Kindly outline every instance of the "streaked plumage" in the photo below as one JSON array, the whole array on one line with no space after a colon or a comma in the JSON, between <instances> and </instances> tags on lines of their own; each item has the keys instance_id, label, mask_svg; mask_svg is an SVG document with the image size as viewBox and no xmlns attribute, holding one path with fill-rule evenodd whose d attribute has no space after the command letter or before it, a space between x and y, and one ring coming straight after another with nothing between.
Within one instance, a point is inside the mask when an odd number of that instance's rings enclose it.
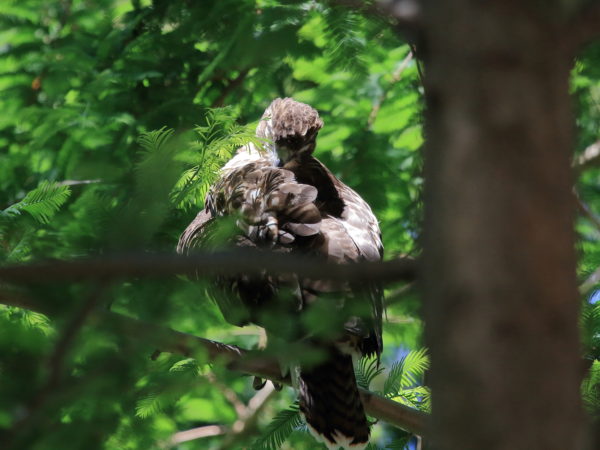
<instances>
[{"instance_id":1,"label":"streaked plumage","mask_svg":"<svg viewBox=\"0 0 600 450\"><path fill-rule=\"evenodd\" d=\"M242 147L222 169L219 180L212 186L202 210L181 236L177 251L183 252L195 247L207 247L221 217L235 217L238 231L233 239L233 245L277 252L298 253L340 264L381 260L383 250L378 223L367 203L355 192L336 178L325 166L312 156L316 143L316 136L323 124L316 110L305 104L287 98L274 100L265 112L257 128L257 135L269 142L264 149L258 149L252 144ZM353 357L378 354L382 351L381 324L383 309L381 287L375 283L359 286L326 280L304 279L295 276L275 277L268 274L250 277L243 275L218 278L214 296L227 320L237 325L253 322L265 326L270 333L284 335L289 339L302 339L321 349L327 356L324 361L310 368L300 367L298 382L300 408L313 434L330 448L363 448L368 440L369 429L356 385L353 369ZM290 335L289 324L262 324L265 309L285 314L300 315L318 301L327 302L340 310L338 314L343 320L333 334L335 338L328 340L309 335L297 320ZM344 314L345 306L352 298L356 301L368 300L367 312L359 315Z\"/></svg>"}]
</instances>

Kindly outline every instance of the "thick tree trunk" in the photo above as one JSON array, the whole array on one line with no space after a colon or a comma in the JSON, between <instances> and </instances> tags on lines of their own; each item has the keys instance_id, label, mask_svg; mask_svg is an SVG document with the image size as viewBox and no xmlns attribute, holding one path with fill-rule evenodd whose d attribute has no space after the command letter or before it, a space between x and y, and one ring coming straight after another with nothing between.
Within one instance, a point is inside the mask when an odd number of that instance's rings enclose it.
<instances>
[{"instance_id":1,"label":"thick tree trunk","mask_svg":"<svg viewBox=\"0 0 600 450\"><path fill-rule=\"evenodd\" d=\"M576 289L570 166L572 121L568 91L568 79L571 60L548 2L506 1L430 0L424 12L427 90L426 213L424 278L427 340L432 354L431 386L433 391L432 448L469 450L519 449L560 450L580 448L582 440L582 416L579 397L580 369L578 341L578 298Z\"/></svg>"}]
</instances>

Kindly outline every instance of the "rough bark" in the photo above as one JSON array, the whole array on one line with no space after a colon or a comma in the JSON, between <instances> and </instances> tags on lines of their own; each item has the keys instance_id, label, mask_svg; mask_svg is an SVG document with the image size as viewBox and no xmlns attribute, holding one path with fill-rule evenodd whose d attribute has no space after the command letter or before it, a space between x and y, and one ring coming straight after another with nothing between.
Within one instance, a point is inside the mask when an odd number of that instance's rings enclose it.
<instances>
[{"instance_id":1,"label":"rough bark","mask_svg":"<svg viewBox=\"0 0 600 450\"><path fill-rule=\"evenodd\" d=\"M432 449L497 449L560 450L581 448L583 425L579 392L581 370L578 339L578 301L575 272L571 167L572 122L568 89L571 55L562 38L558 9L552 10L553 2L511 1L430 0L424 8L427 107L426 192L426 218L423 284L425 293L426 335L431 350L433 410L431 423Z\"/></svg>"}]
</instances>

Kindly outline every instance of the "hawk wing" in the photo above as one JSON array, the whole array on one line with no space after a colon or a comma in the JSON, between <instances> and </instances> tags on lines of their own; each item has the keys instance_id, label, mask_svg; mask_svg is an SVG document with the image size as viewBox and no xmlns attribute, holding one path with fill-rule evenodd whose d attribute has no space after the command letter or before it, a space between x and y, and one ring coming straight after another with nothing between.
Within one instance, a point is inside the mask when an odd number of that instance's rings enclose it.
<instances>
[{"instance_id":1,"label":"hawk wing","mask_svg":"<svg viewBox=\"0 0 600 450\"><path fill-rule=\"evenodd\" d=\"M308 184L317 188L318 194L315 202L323 216L321 231L325 244L317 253L327 256L328 261L341 264L368 261L380 261L383 256L383 246L378 222L368 204L353 190L338 179L316 158L312 157L300 164L295 161L283 166L294 173L298 182ZM355 318L353 327L351 320L347 328L350 333L361 333L365 337L360 343L359 351L364 355L380 354L383 346L382 341L383 291L381 284L376 282L369 282L364 286L360 287L347 284L342 288L338 288L337 292L348 292L358 294L370 301L371 315L366 317L366 323Z\"/></svg>"}]
</instances>

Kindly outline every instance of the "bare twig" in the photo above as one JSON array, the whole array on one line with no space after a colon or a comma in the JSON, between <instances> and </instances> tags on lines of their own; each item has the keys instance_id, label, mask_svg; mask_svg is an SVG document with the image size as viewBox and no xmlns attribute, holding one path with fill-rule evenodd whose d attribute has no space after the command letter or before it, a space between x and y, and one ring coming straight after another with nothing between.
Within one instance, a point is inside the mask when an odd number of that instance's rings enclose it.
<instances>
[{"instance_id":1,"label":"bare twig","mask_svg":"<svg viewBox=\"0 0 600 450\"><path fill-rule=\"evenodd\" d=\"M259 416L262 411L268 402L277 392L273 384L267 384L252 397L248 403L245 413L239 416L219 446L220 449L226 450L232 448L238 448L237 444L241 437L247 436L255 431Z\"/></svg>"},{"instance_id":2,"label":"bare twig","mask_svg":"<svg viewBox=\"0 0 600 450\"><path fill-rule=\"evenodd\" d=\"M585 295L589 293L596 284L600 283L600 267L598 267L579 287L580 294Z\"/></svg>"},{"instance_id":3,"label":"bare twig","mask_svg":"<svg viewBox=\"0 0 600 450\"><path fill-rule=\"evenodd\" d=\"M232 370L246 373L286 384L292 383L289 377L282 377L279 365L275 359L260 352L244 350L238 347L221 343L184 333L109 311L95 310L93 319L110 322L119 333L142 345L146 348L151 347L204 360L208 358L211 362L224 364ZM360 389L361 396L366 411L369 415L395 426L422 436L425 431L426 414L377 395L364 389ZM23 307L45 313L50 312L46 303L22 296L12 299L10 293L0 292L0 301L6 304Z\"/></svg>"},{"instance_id":4,"label":"bare twig","mask_svg":"<svg viewBox=\"0 0 600 450\"><path fill-rule=\"evenodd\" d=\"M245 416L247 408L234 391L230 388L222 383L218 380L213 372L209 372L205 375L210 384L217 388L223 395L228 402L232 405L238 416Z\"/></svg>"},{"instance_id":5,"label":"bare twig","mask_svg":"<svg viewBox=\"0 0 600 450\"><path fill-rule=\"evenodd\" d=\"M386 307L387 307L400 302L404 296L414 291L417 283L408 283L392 291L387 295L385 299L385 303Z\"/></svg>"},{"instance_id":6,"label":"bare twig","mask_svg":"<svg viewBox=\"0 0 600 450\"><path fill-rule=\"evenodd\" d=\"M166 444L167 448L181 443L204 438L217 436L226 435L219 448L225 449L234 448L234 444L238 440L240 436L247 436L256 426L259 414L276 391L272 385L268 385L255 394L249 401L247 406L243 405L243 411L238 412L238 418L231 428L220 425L212 425L194 428L189 430L181 431L173 434Z\"/></svg>"},{"instance_id":7,"label":"bare twig","mask_svg":"<svg viewBox=\"0 0 600 450\"><path fill-rule=\"evenodd\" d=\"M218 425L208 425L174 433L169 440L168 445L172 446L193 440L209 437L212 437L222 435L226 433L228 429L224 426Z\"/></svg>"},{"instance_id":8,"label":"bare twig","mask_svg":"<svg viewBox=\"0 0 600 450\"><path fill-rule=\"evenodd\" d=\"M600 164L600 140L590 145L584 150L582 154L577 157L573 163L574 170L578 173L595 165Z\"/></svg>"},{"instance_id":9,"label":"bare twig","mask_svg":"<svg viewBox=\"0 0 600 450\"><path fill-rule=\"evenodd\" d=\"M387 261L340 265L320 262L306 257L295 257L267 252L245 251L233 251L217 253L200 253L188 256L182 256L171 254L135 254L82 259L67 261L42 262L25 265L4 266L0 268L0 280L13 283L39 283L118 278L137 277L164 277L182 274L195 276L218 275L229 275L243 272L250 275L262 273L266 271L273 274L295 274L302 277L336 280L371 281L414 281L417 269L415 260L404 258Z\"/></svg>"},{"instance_id":10,"label":"bare twig","mask_svg":"<svg viewBox=\"0 0 600 450\"><path fill-rule=\"evenodd\" d=\"M224 103L226 98L241 85L242 85L250 70L250 68L246 68L239 73L237 77L230 81L217 98L211 103L211 108L221 107Z\"/></svg>"},{"instance_id":11,"label":"bare twig","mask_svg":"<svg viewBox=\"0 0 600 450\"><path fill-rule=\"evenodd\" d=\"M56 183L60 186L71 186L82 185L93 184L102 182L102 179L92 179L88 180L64 180L60 182Z\"/></svg>"},{"instance_id":12,"label":"bare twig","mask_svg":"<svg viewBox=\"0 0 600 450\"><path fill-rule=\"evenodd\" d=\"M593 223L600 233L600 218L593 213L586 203L585 204L579 195L576 190L573 190L577 206L581 213Z\"/></svg>"}]
</instances>

